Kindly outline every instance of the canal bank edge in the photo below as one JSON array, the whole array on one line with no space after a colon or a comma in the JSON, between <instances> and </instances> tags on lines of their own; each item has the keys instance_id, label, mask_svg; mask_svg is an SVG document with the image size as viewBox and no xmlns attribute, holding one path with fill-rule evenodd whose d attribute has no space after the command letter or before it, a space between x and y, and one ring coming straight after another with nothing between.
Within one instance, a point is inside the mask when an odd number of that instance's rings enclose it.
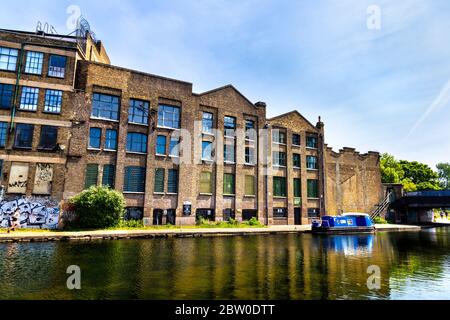
<instances>
[{"instance_id":1,"label":"canal bank edge","mask_svg":"<svg viewBox=\"0 0 450 320\"><path fill-rule=\"evenodd\" d=\"M273 226L266 228L247 228L243 229L227 228L205 229L188 229L146 230L108 230L92 231L70 232L58 232L54 231L32 232L0 233L0 243L23 242L40 242L63 241L84 241L107 240L132 239L143 239L166 238L176 237L177 238L203 237L232 236L264 235L273 234L300 233L306 233L311 231L311 226L308 225L304 226ZM409 225L389 225L383 224L381 225L375 225L378 232L391 232L420 231L425 227Z\"/></svg>"}]
</instances>

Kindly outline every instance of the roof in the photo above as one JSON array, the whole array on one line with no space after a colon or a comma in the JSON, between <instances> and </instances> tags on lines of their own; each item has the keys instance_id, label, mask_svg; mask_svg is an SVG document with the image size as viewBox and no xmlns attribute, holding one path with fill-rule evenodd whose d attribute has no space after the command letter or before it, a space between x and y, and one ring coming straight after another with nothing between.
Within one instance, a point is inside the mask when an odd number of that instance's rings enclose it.
<instances>
[{"instance_id":1,"label":"roof","mask_svg":"<svg viewBox=\"0 0 450 320\"><path fill-rule=\"evenodd\" d=\"M231 89L237 93L239 95L251 105L255 107L256 107L254 103L252 102L231 84L230 84L210 90L202 93L196 94L195 95L199 96L203 96L207 95L224 90Z\"/></svg>"},{"instance_id":2,"label":"roof","mask_svg":"<svg viewBox=\"0 0 450 320\"><path fill-rule=\"evenodd\" d=\"M315 129L313 130L318 130L315 125L314 125L307 119L301 114L296 110L295 110L288 112L274 117L272 118L268 118L267 121L273 121L282 118L294 115L299 117L302 119L313 128Z\"/></svg>"}]
</instances>

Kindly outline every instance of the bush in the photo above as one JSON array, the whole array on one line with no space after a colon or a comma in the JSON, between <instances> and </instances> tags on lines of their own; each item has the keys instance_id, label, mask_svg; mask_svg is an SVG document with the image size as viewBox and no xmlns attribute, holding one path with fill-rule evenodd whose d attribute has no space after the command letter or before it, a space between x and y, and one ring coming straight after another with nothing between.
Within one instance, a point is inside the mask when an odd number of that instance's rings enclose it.
<instances>
[{"instance_id":1,"label":"bush","mask_svg":"<svg viewBox=\"0 0 450 320\"><path fill-rule=\"evenodd\" d=\"M381 217L375 217L373 220L374 223L377 224L388 224L388 222L386 221L387 220Z\"/></svg>"},{"instance_id":2,"label":"bush","mask_svg":"<svg viewBox=\"0 0 450 320\"><path fill-rule=\"evenodd\" d=\"M137 229L144 228L144 225L143 220L121 220L117 226L118 228L133 229Z\"/></svg>"},{"instance_id":3,"label":"bush","mask_svg":"<svg viewBox=\"0 0 450 320\"><path fill-rule=\"evenodd\" d=\"M261 224L257 218L256 217L252 217L248 222L247 220L247 224L251 226L261 226Z\"/></svg>"},{"instance_id":4,"label":"bush","mask_svg":"<svg viewBox=\"0 0 450 320\"><path fill-rule=\"evenodd\" d=\"M109 188L101 186L102 187L92 187L82 192L71 199L70 203L74 205L77 217L76 226L71 223L71 227L86 228L90 229L101 228L106 228L117 227L122 222L125 211L125 201L123 194Z\"/></svg>"}]
</instances>

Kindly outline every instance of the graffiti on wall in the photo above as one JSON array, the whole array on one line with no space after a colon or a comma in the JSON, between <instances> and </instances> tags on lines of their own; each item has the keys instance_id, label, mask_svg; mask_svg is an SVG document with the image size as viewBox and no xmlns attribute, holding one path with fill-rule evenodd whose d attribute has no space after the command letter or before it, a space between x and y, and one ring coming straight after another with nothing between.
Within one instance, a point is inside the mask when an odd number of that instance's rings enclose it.
<instances>
[{"instance_id":1,"label":"graffiti on wall","mask_svg":"<svg viewBox=\"0 0 450 320\"><path fill-rule=\"evenodd\" d=\"M51 198L23 197L8 200L8 198L0 202L0 226L4 228L8 227L12 215L18 207L20 210L20 223L22 228L56 229L58 224L60 210L57 202L50 199Z\"/></svg>"}]
</instances>

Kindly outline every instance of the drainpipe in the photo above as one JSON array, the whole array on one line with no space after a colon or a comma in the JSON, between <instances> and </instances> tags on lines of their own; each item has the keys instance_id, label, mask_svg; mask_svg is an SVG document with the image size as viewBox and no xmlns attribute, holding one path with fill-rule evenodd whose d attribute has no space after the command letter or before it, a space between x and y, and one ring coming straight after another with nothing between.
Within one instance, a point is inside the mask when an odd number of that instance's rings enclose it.
<instances>
[{"instance_id":1,"label":"drainpipe","mask_svg":"<svg viewBox=\"0 0 450 320\"><path fill-rule=\"evenodd\" d=\"M19 86L21 76L22 66L24 55L24 51L25 43L21 43L21 51L19 61L18 70L16 80L14 96L12 108L11 113L11 122L9 130L10 130L10 133L13 132L14 124L14 120L16 112L18 100L18 96Z\"/></svg>"}]
</instances>

